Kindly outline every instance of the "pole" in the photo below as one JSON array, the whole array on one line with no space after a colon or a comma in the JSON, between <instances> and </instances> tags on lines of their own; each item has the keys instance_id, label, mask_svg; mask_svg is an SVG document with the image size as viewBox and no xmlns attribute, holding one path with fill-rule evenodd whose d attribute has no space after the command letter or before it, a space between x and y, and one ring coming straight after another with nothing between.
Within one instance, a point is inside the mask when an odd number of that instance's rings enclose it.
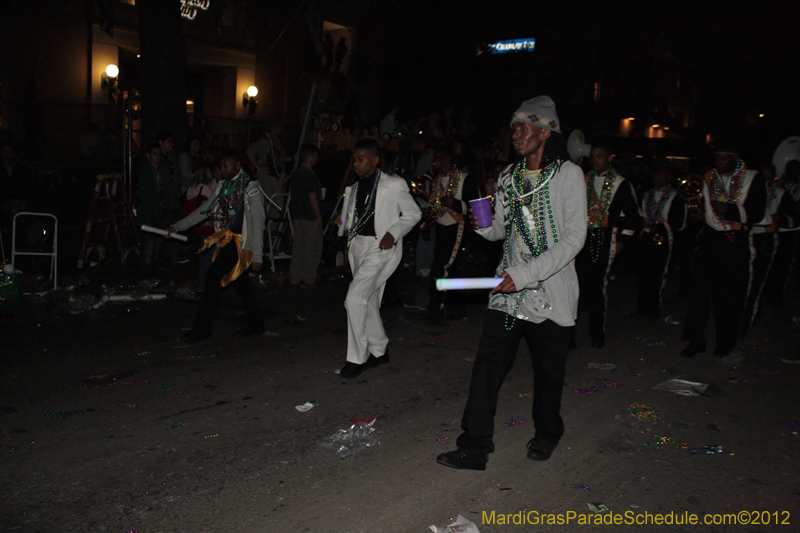
<instances>
[{"instance_id":1,"label":"pole","mask_svg":"<svg viewBox=\"0 0 800 533\"><path fill-rule=\"evenodd\" d=\"M299 157L300 151L304 142L306 132L311 115L312 107L315 92L316 84L315 80L312 85L312 86L305 118L300 138L298 145L294 164L293 173L296 171L299 165Z\"/></svg>"}]
</instances>

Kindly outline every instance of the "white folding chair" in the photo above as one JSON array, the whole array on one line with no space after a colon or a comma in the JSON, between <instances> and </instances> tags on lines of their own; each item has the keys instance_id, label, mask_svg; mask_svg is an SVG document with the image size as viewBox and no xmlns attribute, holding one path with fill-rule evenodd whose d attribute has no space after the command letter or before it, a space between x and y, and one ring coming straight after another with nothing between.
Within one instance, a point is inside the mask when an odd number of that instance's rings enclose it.
<instances>
[{"instance_id":1,"label":"white folding chair","mask_svg":"<svg viewBox=\"0 0 800 533\"><path fill-rule=\"evenodd\" d=\"M58 239L58 221L56 216L48 213L24 212L20 212L13 217L12 239L11 262L16 269L16 257L21 255L32 256L47 256L51 257L51 268L50 277L53 281L53 289L57 289L57 261ZM17 228L19 217L28 217L35 218L52 219L53 224L52 251L26 251L17 249ZM46 234L48 228L46 225L43 230Z\"/></svg>"}]
</instances>

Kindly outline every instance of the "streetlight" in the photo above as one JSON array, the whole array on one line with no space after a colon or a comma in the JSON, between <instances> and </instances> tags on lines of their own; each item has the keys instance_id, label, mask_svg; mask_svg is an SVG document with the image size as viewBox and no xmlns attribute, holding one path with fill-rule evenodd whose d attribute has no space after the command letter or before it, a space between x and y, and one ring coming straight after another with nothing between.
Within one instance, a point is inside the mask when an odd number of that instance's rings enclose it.
<instances>
[{"instance_id":1,"label":"streetlight","mask_svg":"<svg viewBox=\"0 0 800 533\"><path fill-rule=\"evenodd\" d=\"M113 64L109 64L101 75L101 89L105 91L111 104L115 103L115 97L117 90L117 78L119 74L119 68Z\"/></svg>"}]
</instances>

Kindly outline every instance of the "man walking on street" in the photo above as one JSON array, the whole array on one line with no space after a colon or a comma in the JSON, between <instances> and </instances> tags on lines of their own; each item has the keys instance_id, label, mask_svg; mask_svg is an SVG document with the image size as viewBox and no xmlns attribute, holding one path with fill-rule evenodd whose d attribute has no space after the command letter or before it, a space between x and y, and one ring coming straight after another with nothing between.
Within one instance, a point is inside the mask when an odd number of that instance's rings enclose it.
<instances>
[{"instance_id":1,"label":"man walking on street","mask_svg":"<svg viewBox=\"0 0 800 533\"><path fill-rule=\"evenodd\" d=\"M575 323L578 300L578 282L573 262L586 239L586 187L581 169L569 161L554 103L548 96L538 96L523 103L511 119L513 146L521 161L506 168L499 179L493 222L490 227L478 229L473 216L473 226L478 234L491 241L504 240L504 254L496 273L504 279L491 293L489 307L472 373L469 398L462 419L462 432L457 441L458 450L439 454L437 462L450 468L485 470L488 454L494 451L493 432L499 390L515 358L520 340L525 337L533 357L534 379L533 414L535 437L528 442L527 458L537 461L548 460L564 432L564 423L560 415L561 399L572 327Z\"/></svg>"}]
</instances>

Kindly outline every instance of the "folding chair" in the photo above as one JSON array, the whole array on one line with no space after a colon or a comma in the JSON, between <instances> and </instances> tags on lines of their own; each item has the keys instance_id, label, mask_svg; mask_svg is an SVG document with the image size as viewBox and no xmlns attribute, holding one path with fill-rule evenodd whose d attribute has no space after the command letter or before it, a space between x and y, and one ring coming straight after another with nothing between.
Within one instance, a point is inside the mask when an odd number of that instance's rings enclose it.
<instances>
[{"instance_id":1,"label":"folding chair","mask_svg":"<svg viewBox=\"0 0 800 533\"><path fill-rule=\"evenodd\" d=\"M291 255L284 253L278 251L288 228L289 233L293 236L293 227L289 207L291 196L289 193L275 193L270 197L272 201L280 205L283 200L283 211L281 219L267 219L267 225L268 255L272 272L275 272L275 260L290 259ZM271 228L275 225L275 231Z\"/></svg>"},{"instance_id":2,"label":"folding chair","mask_svg":"<svg viewBox=\"0 0 800 533\"><path fill-rule=\"evenodd\" d=\"M11 261L16 269L16 257L21 255L34 256L47 256L51 257L51 268L50 277L54 282L53 290L57 289L57 261L58 239L58 221L56 216L48 213L24 212L20 212L15 215L13 219ZM52 247L51 251L33 251L17 250L17 231L18 219L21 217L28 217L46 219L52 219L53 223L53 230ZM43 231L45 236L48 228L44 226ZM47 242L46 237L43 242Z\"/></svg>"}]
</instances>

